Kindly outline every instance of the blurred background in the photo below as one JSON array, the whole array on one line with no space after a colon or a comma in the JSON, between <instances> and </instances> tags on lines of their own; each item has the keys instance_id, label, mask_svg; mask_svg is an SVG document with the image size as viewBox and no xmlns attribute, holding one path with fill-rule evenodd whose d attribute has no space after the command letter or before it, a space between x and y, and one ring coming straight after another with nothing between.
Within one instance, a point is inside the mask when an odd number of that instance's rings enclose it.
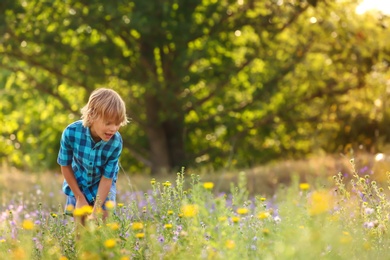
<instances>
[{"instance_id":1,"label":"blurred background","mask_svg":"<svg viewBox=\"0 0 390 260\"><path fill-rule=\"evenodd\" d=\"M325 171L334 174L345 169L344 160L360 154L363 159L360 167L374 167L390 153L390 69L390 9L384 2L348 0L202 0L133 1L15 0L1 0L0 5L0 161L3 173L14 169L24 172L60 172L56 163L61 133L67 125L80 118L80 110L86 103L90 93L97 87L107 87L117 90L126 102L130 124L120 129L124 142L124 149L121 159L121 172L130 175L143 174L150 176L175 173L183 167L201 173L213 173L246 170L255 173L260 169L271 187L293 171L301 173L308 169L315 175ZM279 171L278 180L271 176L274 171ZM278 167L270 170L269 164ZM254 178L251 185L257 185Z\"/></svg>"}]
</instances>

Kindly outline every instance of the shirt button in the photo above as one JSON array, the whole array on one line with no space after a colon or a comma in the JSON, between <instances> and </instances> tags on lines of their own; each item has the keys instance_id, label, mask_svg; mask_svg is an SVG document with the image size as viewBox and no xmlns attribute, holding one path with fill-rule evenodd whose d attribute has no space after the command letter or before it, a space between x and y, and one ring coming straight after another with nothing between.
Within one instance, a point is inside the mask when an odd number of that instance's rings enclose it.
<instances>
[{"instance_id":1,"label":"shirt button","mask_svg":"<svg viewBox=\"0 0 390 260\"><path fill-rule=\"evenodd\" d=\"M92 162L90 162L89 165L92 165Z\"/></svg>"}]
</instances>

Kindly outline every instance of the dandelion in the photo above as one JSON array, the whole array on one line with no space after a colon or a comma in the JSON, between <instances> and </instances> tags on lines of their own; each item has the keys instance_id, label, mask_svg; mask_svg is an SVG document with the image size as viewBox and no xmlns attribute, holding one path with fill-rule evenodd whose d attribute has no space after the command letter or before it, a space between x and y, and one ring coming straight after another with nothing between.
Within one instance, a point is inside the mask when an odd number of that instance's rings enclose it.
<instances>
[{"instance_id":1,"label":"dandelion","mask_svg":"<svg viewBox=\"0 0 390 260\"><path fill-rule=\"evenodd\" d=\"M258 199L263 202L267 200L266 199L265 197L262 197L258 198Z\"/></svg>"},{"instance_id":2,"label":"dandelion","mask_svg":"<svg viewBox=\"0 0 390 260\"><path fill-rule=\"evenodd\" d=\"M174 226L171 224L166 224L164 225L165 229L170 229Z\"/></svg>"},{"instance_id":3,"label":"dandelion","mask_svg":"<svg viewBox=\"0 0 390 260\"><path fill-rule=\"evenodd\" d=\"M309 202L309 207L308 207L310 215L316 215L329 211L333 206L333 199L330 193L325 191L316 191L311 194L311 196Z\"/></svg>"},{"instance_id":4,"label":"dandelion","mask_svg":"<svg viewBox=\"0 0 390 260\"><path fill-rule=\"evenodd\" d=\"M257 216L258 218L262 220L262 219L266 219L270 216L269 212L260 212Z\"/></svg>"},{"instance_id":5,"label":"dandelion","mask_svg":"<svg viewBox=\"0 0 390 260\"><path fill-rule=\"evenodd\" d=\"M111 228L109 229L116 231L114 230L118 230L120 227L121 226L117 223L115 222L113 223L108 223L105 225Z\"/></svg>"},{"instance_id":6,"label":"dandelion","mask_svg":"<svg viewBox=\"0 0 390 260\"><path fill-rule=\"evenodd\" d=\"M238 208L236 212L240 215L245 215L250 211L246 208Z\"/></svg>"},{"instance_id":7,"label":"dandelion","mask_svg":"<svg viewBox=\"0 0 390 260\"><path fill-rule=\"evenodd\" d=\"M124 203L119 203L116 205L120 208L122 208L124 205Z\"/></svg>"},{"instance_id":8,"label":"dandelion","mask_svg":"<svg viewBox=\"0 0 390 260\"><path fill-rule=\"evenodd\" d=\"M174 211L170 210L168 210L167 213L167 215L173 215L174 213Z\"/></svg>"},{"instance_id":9,"label":"dandelion","mask_svg":"<svg viewBox=\"0 0 390 260\"><path fill-rule=\"evenodd\" d=\"M109 239L104 242L104 246L109 249L115 247L116 245L116 240L114 239Z\"/></svg>"},{"instance_id":10,"label":"dandelion","mask_svg":"<svg viewBox=\"0 0 390 260\"><path fill-rule=\"evenodd\" d=\"M150 183L152 184L150 185L155 185L156 181L154 178L152 179L151 179Z\"/></svg>"},{"instance_id":11,"label":"dandelion","mask_svg":"<svg viewBox=\"0 0 390 260\"><path fill-rule=\"evenodd\" d=\"M144 226L143 223L139 222L135 222L133 223L132 224L132 229L135 230L139 230L143 229Z\"/></svg>"},{"instance_id":12,"label":"dandelion","mask_svg":"<svg viewBox=\"0 0 390 260\"><path fill-rule=\"evenodd\" d=\"M168 181L167 181L163 183L163 186L166 187L170 187L171 185L172 184Z\"/></svg>"},{"instance_id":13,"label":"dandelion","mask_svg":"<svg viewBox=\"0 0 390 260\"><path fill-rule=\"evenodd\" d=\"M58 259L61 260L67 260L69 259L65 256L62 256Z\"/></svg>"},{"instance_id":14,"label":"dandelion","mask_svg":"<svg viewBox=\"0 0 390 260\"><path fill-rule=\"evenodd\" d=\"M73 210L73 214L75 217L79 217L84 216L85 213L83 209L81 208L77 208Z\"/></svg>"},{"instance_id":15,"label":"dandelion","mask_svg":"<svg viewBox=\"0 0 390 260\"><path fill-rule=\"evenodd\" d=\"M240 220L240 218L236 216L233 216L231 219L233 223L238 223Z\"/></svg>"},{"instance_id":16,"label":"dandelion","mask_svg":"<svg viewBox=\"0 0 390 260\"><path fill-rule=\"evenodd\" d=\"M54 218L57 218L58 215L54 213L49 214Z\"/></svg>"},{"instance_id":17,"label":"dandelion","mask_svg":"<svg viewBox=\"0 0 390 260\"><path fill-rule=\"evenodd\" d=\"M310 186L308 183L300 183L299 186L300 190L306 191L307 190L311 187Z\"/></svg>"},{"instance_id":18,"label":"dandelion","mask_svg":"<svg viewBox=\"0 0 390 260\"><path fill-rule=\"evenodd\" d=\"M66 206L66 213L72 213L74 210L74 206L70 204Z\"/></svg>"},{"instance_id":19,"label":"dandelion","mask_svg":"<svg viewBox=\"0 0 390 260\"><path fill-rule=\"evenodd\" d=\"M115 202L113 201L106 201L105 204L106 209L111 210L115 208Z\"/></svg>"},{"instance_id":20,"label":"dandelion","mask_svg":"<svg viewBox=\"0 0 390 260\"><path fill-rule=\"evenodd\" d=\"M135 237L141 239L145 237L145 234L143 233L138 233L134 236L137 236Z\"/></svg>"},{"instance_id":21,"label":"dandelion","mask_svg":"<svg viewBox=\"0 0 390 260\"><path fill-rule=\"evenodd\" d=\"M182 206L181 210L184 217L193 217L197 215L199 210L197 205L191 204L186 205Z\"/></svg>"},{"instance_id":22,"label":"dandelion","mask_svg":"<svg viewBox=\"0 0 390 260\"><path fill-rule=\"evenodd\" d=\"M235 248L235 242L232 240L227 240L225 244L226 248L231 249Z\"/></svg>"},{"instance_id":23,"label":"dandelion","mask_svg":"<svg viewBox=\"0 0 390 260\"><path fill-rule=\"evenodd\" d=\"M226 216L222 216L218 218L219 223L220 222L223 222L227 220L227 217Z\"/></svg>"},{"instance_id":24,"label":"dandelion","mask_svg":"<svg viewBox=\"0 0 390 260\"><path fill-rule=\"evenodd\" d=\"M23 229L28 230L32 230L34 228L34 224L32 220L24 220L22 224Z\"/></svg>"},{"instance_id":25,"label":"dandelion","mask_svg":"<svg viewBox=\"0 0 390 260\"><path fill-rule=\"evenodd\" d=\"M214 183L212 182L204 182L203 185L204 188L209 190L213 189L214 185Z\"/></svg>"}]
</instances>

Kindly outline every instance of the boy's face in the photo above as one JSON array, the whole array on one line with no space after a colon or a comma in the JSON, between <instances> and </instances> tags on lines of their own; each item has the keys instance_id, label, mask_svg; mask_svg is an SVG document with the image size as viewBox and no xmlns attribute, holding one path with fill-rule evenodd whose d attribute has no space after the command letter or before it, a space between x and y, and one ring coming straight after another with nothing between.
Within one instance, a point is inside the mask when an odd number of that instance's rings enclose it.
<instances>
[{"instance_id":1,"label":"boy's face","mask_svg":"<svg viewBox=\"0 0 390 260\"><path fill-rule=\"evenodd\" d=\"M104 119L99 117L98 119L92 121L90 128L91 134L92 136L95 141L101 141L99 140L107 141L119 130L120 126L118 123Z\"/></svg>"}]
</instances>

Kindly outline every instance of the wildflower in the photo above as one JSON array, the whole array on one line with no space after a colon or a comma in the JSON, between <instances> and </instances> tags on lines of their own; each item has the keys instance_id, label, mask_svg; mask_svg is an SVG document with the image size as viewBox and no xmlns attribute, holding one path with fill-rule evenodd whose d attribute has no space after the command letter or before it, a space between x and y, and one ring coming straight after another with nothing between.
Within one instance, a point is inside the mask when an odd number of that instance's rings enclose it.
<instances>
[{"instance_id":1,"label":"wildflower","mask_svg":"<svg viewBox=\"0 0 390 260\"><path fill-rule=\"evenodd\" d=\"M1 238L0 241L0 243L3 243L7 241L3 238Z\"/></svg>"},{"instance_id":2,"label":"wildflower","mask_svg":"<svg viewBox=\"0 0 390 260\"><path fill-rule=\"evenodd\" d=\"M114 231L119 229L119 227L120 227L118 223L114 222L115 223L107 223L106 225L112 229L110 230L114 230Z\"/></svg>"},{"instance_id":3,"label":"wildflower","mask_svg":"<svg viewBox=\"0 0 390 260\"><path fill-rule=\"evenodd\" d=\"M132 229L135 230L139 230L143 229L144 226L143 223L139 222L135 222L133 223L132 224Z\"/></svg>"},{"instance_id":4,"label":"wildflower","mask_svg":"<svg viewBox=\"0 0 390 260\"><path fill-rule=\"evenodd\" d=\"M152 179L151 179L150 183L152 184L150 185L155 185L156 181L154 178Z\"/></svg>"},{"instance_id":5,"label":"wildflower","mask_svg":"<svg viewBox=\"0 0 390 260\"><path fill-rule=\"evenodd\" d=\"M245 215L250 211L246 208L238 208L237 211L238 214L241 215Z\"/></svg>"},{"instance_id":6,"label":"wildflower","mask_svg":"<svg viewBox=\"0 0 390 260\"><path fill-rule=\"evenodd\" d=\"M266 199L265 197L262 197L258 198L258 199L263 202L267 200Z\"/></svg>"},{"instance_id":7,"label":"wildflower","mask_svg":"<svg viewBox=\"0 0 390 260\"><path fill-rule=\"evenodd\" d=\"M374 213L375 210L371 208L366 208L365 207L364 212L366 215L372 215L370 214Z\"/></svg>"},{"instance_id":8,"label":"wildflower","mask_svg":"<svg viewBox=\"0 0 390 260\"><path fill-rule=\"evenodd\" d=\"M74 206L70 204L66 206L66 212L68 213L72 213L74 209Z\"/></svg>"},{"instance_id":9,"label":"wildflower","mask_svg":"<svg viewBox=\"0 0 390 260\"><path fill-rule=\"evenodd\" d=\"M197 205L191 204L186 205L182 206L181 210L184 217L193 217L197 215L199 210Z\"/></svg>"},{"instance_id":10,"label":"wildflower","mask_svg":"<svg viewBox=\"0 0 390 260\"><path fill-rule=\"evenodd\" d=\"M84 216L84 212L85 213L83 209L81 208L77 208L73 210L73 215L76 217Z\"/></svg>"},{"instance_id":11,"label":"wildflower","mask_svg":"<svg viewBox=\"0 0 390 260\"><path fill-rule=\"evenodd\" d=\"M212 182L204 182L203 185L204 188L209 190L213 189L214 185L214 183Z\"/></svg>"},{"instance_id":12,"label":"wildflower","mask_svg":"<svg viewBox=\"0 0 390 260\"><path fill-rule=\"evenodd\" d=\"M172 184L168 181L167 181L163 183L163 186L168 187L172 186L170 185Z\"/></svg>"},{"instance_id":13,"label":"wildflower","mask_svg":"<svg viewBox=\"0 0 390 260\"><path fill-rule=\"evenodd\" d=\"M265 228L262 230L262 232L264 235L268 235L270 233L269 229Z\"/></svg>"},{"instance_id":14,"label":"wildflower","mask_svg":"<svg viewBox=\"0 0 390 260\"><path fill-rule=\"evenodd\" d=\"M115 205L115 202L113 201L106 201L105 203L105 207L109 210L110 210L114 209Z\"/></svg>"},{"instance_id":15,"label":"wildflower","mask_svg":"<svg viewBox=\"0 0 390 260\"><path fill-rule=\"evenodd\" d=\"M159 236L158 240L160 243L164 243L165 240L163 236Z\"/></svg>"},{"instance_id":16,"label":"wildflower","mask_svg":"<svg viewBox=\"0 0 390 260\"><path fill-rule=\"evenodd\" d=\"M235 246L235 242L232 240L227 240L225 244L226 248L231 249L233 249Z\"/></svg>"},{"instance_id":17,"label":"wildflower","mask_svg":"<svg viewBox=\"0 0 390 260\"><path fill-rule=\"evenodd\" d=\"M174 211L170 210L168 210L167 213L167 215L173 215Z\"/></svg>"},{"instance_id":18,"label":"wildflower","mask_svg":"<svg viewBox=\"0 0 390 260\"><path fill-rule=\"evenodd\" d=\"M300 183L299 186L300 189L304 191L308 190L310 187L311 186L307 183Z\"/></svg>"},{"instance_id":19,"label":"wildflower","mask_svg":"<svg viewBox=\"0 0 390 260\"><path fill-rule=\"evenodd\" d=\"M308 208L311 215L317 215L328 211L332 208L333 204L333 199L330 193L325 191L316 191L311 194L311 195Z\"/></svg>"},{"instance_id":20,"label":"wildflower","mask_svg":"<svg viewBox=\"0 0 390 260\"><path fill-rule=\"evenodd\" d=\"M374 227L375 227L375 226L374 222L365 222L363 225L365 228L370 229Z\"/></svg>"},{"instance_id":21,"label":"wildflower","mask_svg":"<svg viewBox=\"0 0 390 260\"><path fill-rule=\"evenodd\" d=\"M163 226L167 229L171 229L173 225L171 224L166 224Z\"/></svg>"},{"instance_id":22,"label":"wildflower","mask_svg":"<svg viewBox=\"0 0 390 260\"><path fill-rule=\"evenodd\" d=\"M122 260L130 260L130 257L126 256L123 256L119 259Z\"/></svg>"},{"instance_id":23,"label":"wildflower","mask_svg":"<svg viewBox=\"0 0 390 260\"><path fill-rule=\"evenodd\" d=\"M145 234L143 233L137 233L136 235L136 239L137 238L141 239L145 237Z\"/></svg>"},{"instance_id":24,"label":"wildflower","mask_svg":"<svg viewBox=\"0 0 390 260\"><path fill-rule=\"evenodd\" d=\"M265 219L269 217L270 216L269 212L260 212L257 217L260 219Z\"/></svg>"},{"instance_id":25,"label":"wildflower","mask_svg":"<svg viewBox=\"0 0 390 260\"><path fill-rule=\"evenodd\" d=\"M112 248L116 246L116 242L115 239L109 239L104 242L104 246L107 248Z\"/></svg>"},{"instance_id":26,"label":"wildflower","mask_svg":"<svg viewBox=\"0 0 390 260\"><path fill-rule=\"evenodd\" d=\"M236 216L235 216L231 218L232 222L234 223L238 223L240 220L240 218Z\"/></svg>"},{"instance_id":27,"label":"wildflower","mask_svg":"<svg viewBox=\"0 0 390 260\"><path fill-rule=\"evenodd\" d=\"M57 218L57 214L53 213L49 214L54 218Z\"/></svg>"},{"instance_id":28,"label":"wildflower","mask_svg":"<svg viewBox=\"0 0 390 260\"><path fill-rule=\"evenodd\" d=\"M28 230L32 230L34 228L34 224L33 221L29 220L24 220L22 224L23 229Z\"/></svg>"},{"instance_id":29,"label":"wildflower","mask_svg":"<svg viewBox=\"0 0 390 260\"><path fill-rule=\"evenodd\" d=\"M227 220L227 217L226 216L222 216L218 218L218 221L223 222Z\"/></svg>"},{"instance_id":30,"label":"wildflower","mask_svg":"<svg viewBox=\"0 0 390 260\"><path fill-rule=\"evenodd\" d=\"M61 260L67 260L69 259L65 256L62 256L58 259Z\"/></svg>"},{"instance_id":31,"label":"wildflower","mask_svg":"<svg viewBox=\"0 0 390 260\"><path fill-rule=\"evenodd\" d=\"M280 223L281 222L281 218L279 216L275 216L274 219L275 223Z\"/></svg>"},{"instance_id":32,"label":"wildflower","mask_svg":"<svg viewBox=\"0 0 390 260\"><path fill-rule=\"evenodd\" d=\"M122 208L124 205L124 203L119 203L116 205L120 208Z\"/></svg>"},{"instance_id":33,"label":"wildflower","mask_svg":"<svg viewBox=\"0 0 390 260\"><path fill-rule=\"evenodd\" d=\"M339 243L346 244L347 244L351 242L352 240L352 238L350 234L349 233L349 232L344 231L341 236L339 240L341 242Z\"/></svg>"}]
</instances>

